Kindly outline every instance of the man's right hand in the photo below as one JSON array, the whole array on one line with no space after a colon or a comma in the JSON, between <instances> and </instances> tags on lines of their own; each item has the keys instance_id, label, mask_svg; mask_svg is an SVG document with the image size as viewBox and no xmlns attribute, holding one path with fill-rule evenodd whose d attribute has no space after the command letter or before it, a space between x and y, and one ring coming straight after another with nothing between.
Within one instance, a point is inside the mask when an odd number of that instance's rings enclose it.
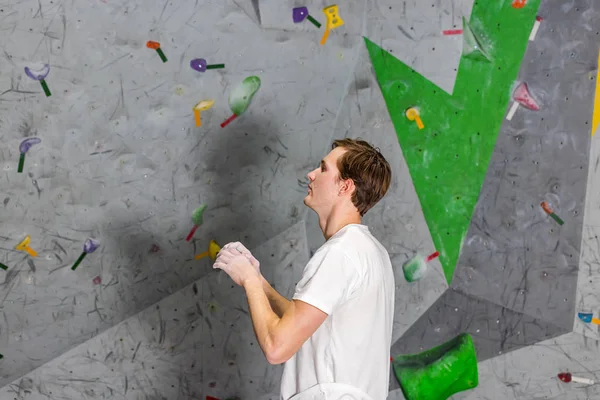
<instances>
[{"instance_id":1,"label":"man's right hand","mask_svg":"<svg viewBox=\"0 0 600 400\"><path fill-rule=\"evenodd\" d=\"M242 254L247 257L250 262L255 269L260 275L260 263L244 245L240 242L233 242L229 243L222 248L226 248L230 250L234 249L241 253Z\"/></svg>"}]
</instances>

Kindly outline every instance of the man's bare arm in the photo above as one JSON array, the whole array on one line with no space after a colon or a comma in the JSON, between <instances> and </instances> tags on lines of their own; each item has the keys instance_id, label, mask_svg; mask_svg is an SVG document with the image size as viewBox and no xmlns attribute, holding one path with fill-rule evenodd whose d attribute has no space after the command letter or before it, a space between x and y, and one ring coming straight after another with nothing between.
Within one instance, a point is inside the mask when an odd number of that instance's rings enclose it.
<instances>
[{"instance_id":1,"label":"man's bare arm","mask_svg":"<svg viewBox=\"0 0 600 400\"><path fill-rule=\"evenodd\" d=\"M280 295L269 283L263 276L262 279L263 289L268 299L272 309L275 312L279 318L282 318L285 312L289 308L291 301Z\"/></svg>"}]
</instances>

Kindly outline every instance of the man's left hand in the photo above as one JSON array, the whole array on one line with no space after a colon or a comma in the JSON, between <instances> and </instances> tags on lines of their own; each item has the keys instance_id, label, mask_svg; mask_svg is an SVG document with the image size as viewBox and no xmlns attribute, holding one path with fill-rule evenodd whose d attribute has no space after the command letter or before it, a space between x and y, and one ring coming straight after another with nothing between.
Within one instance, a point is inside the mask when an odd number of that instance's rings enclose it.
<instances>
[{"instance_id":1,"label":"man's left hand","mask_svg":"<svg viewBox=\"0 0 600 400\"><path fill-rule=\"evenodd\" d=\"M248 279L255 278L260 278L260 274L254 266L252 265L247 256L235 247L228 244L223 247L219 253L212 268L221 269L227 273L236 284L243 286Z\"/></svg>"}]
</instances>

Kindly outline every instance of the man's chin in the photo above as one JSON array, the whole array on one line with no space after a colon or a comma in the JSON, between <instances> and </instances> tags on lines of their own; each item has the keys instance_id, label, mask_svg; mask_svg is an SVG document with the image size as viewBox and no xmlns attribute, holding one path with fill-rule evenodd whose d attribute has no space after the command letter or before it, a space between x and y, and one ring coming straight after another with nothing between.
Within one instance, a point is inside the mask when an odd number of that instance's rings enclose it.
<instances>
[{"instance_id":1,"label":"man's chin","mask_svg":"<svg viewBox=\"0 0 600 400\"><path fill-rule=\"evenodd\" d=\"M310 208L310 203L309 205L310 199L309 201L310 195L307 195L303 200L303 202L306 206Z\"/></svg>"}]
</instances>

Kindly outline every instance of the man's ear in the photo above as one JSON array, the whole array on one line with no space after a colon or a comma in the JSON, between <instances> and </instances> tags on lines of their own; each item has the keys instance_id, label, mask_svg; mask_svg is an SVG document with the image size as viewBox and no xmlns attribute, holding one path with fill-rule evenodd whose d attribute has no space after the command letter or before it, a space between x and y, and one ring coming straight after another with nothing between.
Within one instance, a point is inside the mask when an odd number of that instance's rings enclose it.
<instances>
[{"instance_id":1,"label":"man's ear","mask_svg":"<svg viewBox=\"0 0 600 400\"><path fill-rule=\"evenodd\" d=\"M343 195L350 194L355 190L355 185L352 179L347 179L343 181L340 187L339 195Z\"/></svg>"}]
</instances>

